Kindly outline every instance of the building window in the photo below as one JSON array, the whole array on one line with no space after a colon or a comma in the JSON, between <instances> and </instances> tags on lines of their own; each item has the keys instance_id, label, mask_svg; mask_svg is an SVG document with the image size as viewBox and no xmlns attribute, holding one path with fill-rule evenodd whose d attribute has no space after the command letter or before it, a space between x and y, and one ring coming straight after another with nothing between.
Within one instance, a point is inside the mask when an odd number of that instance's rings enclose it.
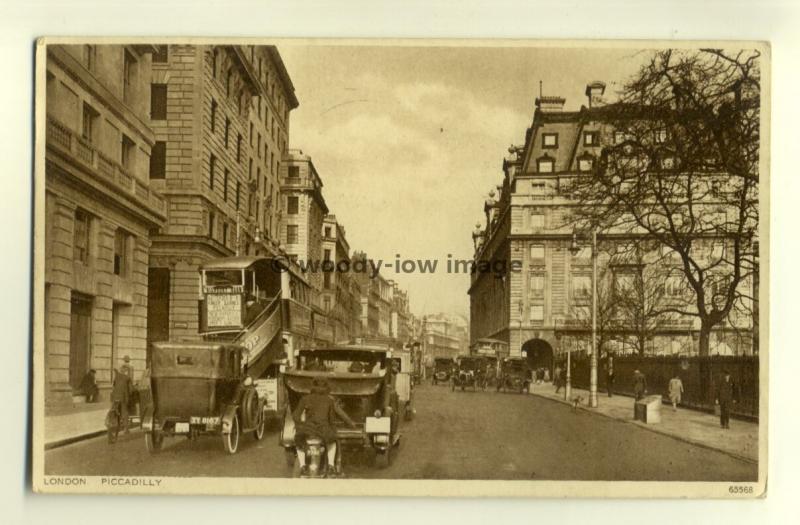
<instances>
[{"instance_id":1,"label":"building window","mask_svg":"<svg viewBox=\"0 0 800 525\"><path fill-rule=\"evenodd\" d=\"M214 239L215 235L216 223L216 216L215 214L212 210L209 214L208 235L209 239Z\"/></svg>"},{"instance_id":2,"label":"building window","mask_svg":"<svg viewBox=\"0 0 800 525\"><path fill-rule=\"evenodd\" d=\"M212 55L212 77L215 78L217 77L218 67L218 53L219 55L218 49L214 48Z\"/></svg>"},{"instance_id":3,"label":"building window","mask_svg":"<svg viewBox=\"0 0 800 525\"><path fill-rule=\"evenodd\" d=\"M668 134L666 129L659 129L654 132L654 136L656 144L662 144L666 142L668 137Z\"/></svg>"},{"instance_id":4,"label":"building window","mask_svg":"<svg viewBox=\"0 0 800 525\"><path fill-rule=\"evenodd\" d=\"M531 261L540 261L544 259L545 255L545 249L544 245L540 244L534 244L530 246L530 257Z\"/></svg>"},{"instance_id":5,"label":"building window","mask_svg":"<svg viewBox=\"0 0 800 525\"><path fill-rule=\"evenodd\" d=\"M225 119L224 136L224 146L227 150L229 143L230 121L226 115Z\"/></svg>"},{"instance_id":6,"label":"building window","mask_svg":"<svg viewBox=\"0 0 800 525\"><path fill-rule=\"evenodd\" d=\"M287 225L287 244L297 244L299 241L299 227L296 225Z\"/></svg>"},{"instance_id":7,"label":"building window","mask_svg":"<svg viewBox=\"0 0 800 525\"><path fill-rule=\"evenodd\" d=\"M166 169L166 141L156 141L151 151L149 175L151 179L165 179Z\"/></svg>"},{"instance_id":8,"label":"building window","mask_svg":"<svg viewBox=\"0 0 800 525\"><path fill-rule=\"evenodd\" d=\"M136 68L136 60L129 51L125 50L123 60L123 98L124 102L129 103L133 94L133 87L135 82Z\"/></svg>"},{"instance_id":9,"label":"building window","mask_svg":"<svg viewBox=\"0 0 800 525\"><path fill-rule=\"evenodd\" d=\"M683 293L683 284L682 280L680 276L673 275L666 278L664 285L664 290L666 294L671 297L680 297Z\"/></svg>"},{"instance_id":10,"label":"building window","mask_svg":"<svg viewBox=\"0 0 800 525\"><path fill-rule=\"evenodd\" d=\"M233 78L233 73L232 69L228 69L226 76L226 82L225 86L226 90L226 96L230 96L232 90Z\"/></svg>"},{"instance_id":11,"label":"building window","mask_svg":"<svg viewBox=\"0 0 800 525\"><path fill-rule=\"evenodd\" d=\"M165 120L167 117L167 84L155 84L151 84L151 107L150 111L152 120Z\"/></svg>"},{"instance_id":12,"label":"building window","mask_svg":"<svg viewBox=\"0 0 800 525\"><path fill-rule=\"evenodd\" d=\"M324 251L324 255L323 260L326 261L330 261L331 259L331 250L329 249L325 249Z\"/></svg>"},{"instance_id":13,"label":"building window","mask_svg":"<svg viewBox=\"0 0 800 525\"><path fill-rule=\"evenodd\" d=\"M226 203L227 202L228 194L229 176L229 172L228 168L224 168L223 181L223 199Z\"/></svg>"},{"instance_id":14,"label":"building window","mask_svg":"<svg viewBox=\"0 0 800 525\"><path fill-rule=\"evenodd\" d=\"M259 132L257 135L257 145L256 150L257 148L257 154L258 158L261 158L262 154L261 147L262 142L261 141L261 135Z\"/></svg>"},{"instance_id":15,"label":"building window","mask_svg":"<svg viewBox=\"0 0 800 525\"><path fill-rule=\"evenodd\" d=\"M332 237L332 228L330 227L325 227L324 230L324 236L330 238Z\"/></svg>"},{"instance_id":16,"label":"building window","mask_svg":"<svg viewBox=\"0 0 800 525\"><path fill-rule=\"evenodd\" d=\"M614 288L617 295L626 295L635 291L636 274L628 272L614 273Z\"/></svg>"},{"instance_id":17,"label":"building window","mask_svg":"<svg viewBox=\"0 0 800 525\"><path fill-rule=\"evenodd\" d=\"M90 71L94 71L96 63L96 46L92 45L84 45L83 52L83 61L86 68Z\"/></svg>"},{"instance_id":18,"label":"building window","mask_svg":"<svg viewBox=\"0 0 800 525\"><path fill-rule=\"evenodd\" d=\"M534 181L531 186L533 195L540 196L544 195L546 192L546 183L543 181Z\"/></svg>"},{"instance_id":19,"label":"building window","mask_svg":"<svg viewBox=\"0 0 800 525\"><path fill-rule=\"evenodd\" d=\"M254 126L252 122L250 122L249 127L249 143L252 148L253 146L254 130Z\"/></svg>"},{"instance_id":20,"label":"building window","mask_svg":"<svg viewBox=\"0 0 800 525\"><path fill-rule=\"evenodd\" d=\"M586 298L591 296L591 276L587 275L572 275L572 294L574 298Z\"/></svg>"},{"instance_id":21,"label":"building window","mask_svg":"<svg viewBox=\"0 0 800 525\"><path fill-rule=\"evenodd\" d=\"M165 44L157 46L157 51L153 54L152 59L153 63L168 63L168 45Z\"/></svg>"},{"instance_id":22,"label":"building window","mask_svg":"<svg viewBox=\"0 0 800 525\"><path fill-rule=\"evenodd\" d=\"M295 215L299 213L299 198L296 196L289 196L287 199L287 214L291 215Z\"/></svg>"},{"instance_id":23,"label":"building window","mask_svg":"<svg viewBox=\"0 0 800 525\"><path fill-rule=\"evenodd\" d=\"M212 191L214 189L215 177L216 161L216 157L212 154L210 157L209 180L209 186Z\"/></svg>"},{"instance_id":24,"label":"building window","mask_svg":"<svg viewBox=\"0 0 800 525\"><path fill-rule=\"evenodd\" d=\"M124 169L130 171L133 169L134 158L135 154L135 144L128 136L123 134L121 144L121 164Z\"/></svg>"},{"instance_id":25,"label":"building window","mask_svg":"<svg viewBox=\"0 0 800 525\"><path fill-rule=\"evenodd\" d=\"M73 248L73 259L84 264L88 264L90 253L90 247L91 219L88 213L80 209L76 209L74 217Z\"/></svg>"},{"instance_id":26,"label":"building window","mask_svg":"<svg viewBox=\"0 0 800 525\"><path fill-rule=\"evenodd\" d=\"M578 165L579 171L584 172L590 172L593 167L593 157L583 157L578 160Z\"/></svg>"},{"instance_id":27,"label":"building window","mask_svg":"<svg viewBox=\"0 0 800 525\"><path fill-rule=\"evenodd\" d=\"M540 230L544 228L545 218L543 214L535 212L530 214L530 220L531 228L535 230Z\"/></svg>"},{"instance_id":28,"label":"building window","mask_svg":"<svg viewBox=\"0 0 800 525\"><path fill-rule=\"evenodd\" d=\"M542 148L553 149L558 147L558 133L542 133Z\"/></svg>"},{"instance_id":29,"label":"building window","mask_svg":"<svg viewBox=\"0 0 800 525\"><path fill-rule=\"evenodd\" d=\"M529 277L529 292L532 297L542 297L544 294L544 287L545 275L542 273L532 273Z\"/></svg>"},{"instance_id":30,"label":"building window","mask_svg":"<svg viewBox=\"0 0 800 525\"><path fill-rule=\"evenodd\" d=\"M289 166L288 171L288 176L291 178L299 178L300 175L299 166Z\"/></svg>"},{"instance_id":31,"label":"building window","mask_svg":"<svg viewBox=\"0 0 800 525\"><path fill-rule=\"evenodd\" d=\"M235 203L237 212L240 208L240 196L241 186L240 181L237 180L236 182L235 199Z\"/></svg>"},{"instance_id":32,"label":"building window","mask_svg":"<svg viewBox=\"0 0 800 525\"><path fill-rule=\"evenodd\" d=\"M540 173L552 173L554 170L554 160L548 157L544 157L537 160L537 171Z\"/></svg>"},{"instance_id":33,"label":"building window","mask_svg":"<svg viewBox=\"0 0 800 525\"><path fill-rule=\"evenodd\" d=\"M228 225L225 221L222 225L222 244L225 246L229 245L228 244Z\"/></svg>"},{"instance_id":34,"label":"building window","mask_svg":"<svg viewBox=\"0 0 800 525\"><path fill-rule=\"evenodd\" d=\"M236 150L236 159L237 163L241 163L241 147L242 137L240 133L237 133Z\"/></svg>"},{"instance_id":35,"label":"building window","mask_svg":"<svg viewBox=\"0 0 800 525\"><path fill-rule=\"evenodd\" d=\"M599 145L599 136L598 132L594 131L585 131L583 135L583 144L588 147L595 146Z\"/></svg>"},{"instance_id":36,"label":"building window","mask_svg":"<svg viewBox=\"0 0 800 525\"><path fill-rule=\"evenodd\" d=\"M211 102L211 107L210 122L211 132L213 133L215 132L216 122L216 116L218 104L217 103L213 98Z\"/></svg>"},{"instance_id":37,"label":"building window","mask_svg":"<svg viewBox=\"0 0 800 525\"><path fill-rule=\"evenodd\" d=\"M113 271L115 275L124 276L128 274L127 265L128 235L124 230L118 228L115 232L114 247L114 266Z\"/></svg>"},{"instance_id":38,"label":"building window","mask_svg":"<svg viewBox=\"0 0 800 525\"><path fill-rule=\"evenodd\" d=\"M324 272L323 274L324 288L326 289L330 289L331 287L331 273L329 272ZM330 308L326 307L326 311ZM324 298L328 300L330 299L328 298Z\"/></svg>"},{"instance_id":39,"label":"building window","mask_svg":"<svg viewBox=\"0 0 800 525\"><path fill-rule=\"evenodd\" d=\"M98 113L93 108L84 102L83 107L82 134L82 138L91 144L94 142L96 123L98 117Z\"/></svg>"},{"instance_id":40,"label":"building window","mask_svg":"<svg viewBox=\"0 0 800 525\"><path fill-rule=\"evenodd\" d=\"M530 308L529 321L544 321L544 305L531 305Z\"/></svg>"}]
</instances>

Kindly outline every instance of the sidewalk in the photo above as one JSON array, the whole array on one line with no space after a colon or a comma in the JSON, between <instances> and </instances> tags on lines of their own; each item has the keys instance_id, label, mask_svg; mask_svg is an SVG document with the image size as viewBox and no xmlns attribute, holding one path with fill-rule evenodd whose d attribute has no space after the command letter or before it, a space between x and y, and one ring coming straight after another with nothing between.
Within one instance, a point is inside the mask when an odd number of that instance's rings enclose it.
<instances>
[{"instance_id":1,"label":"sidewalk","mask_svg":"<svg viewBox=\"0 0 800 525\"><path fill-rule=\"evenodd\" d=\"M82 407L78 410L67 413L45 415L45 450L50 449L101 434L106 431L105 418L109 408L105 404Z\"/></svg>"},{"instance_id":2,"label":"sidewalk","mask_svg":"<svg viewBox=\"0 0 800 525\"><path fill-rule=\"evenodd\" d=\"M730 420L730 429L722 429L719 424L719 418L715 415L679 407L675 413L671 405L664 403L661 409L661 423L649 425L633 419L634 402L633 398L619 395L609 398L605 392L598 392L598 408L594 409L588 407L589 394L587 390L573 388L571 397L582 396L581 409L626 422L697 445L717 450L738 458L753 462L758 462L758 424L734 419ZM563 387L557 396L551 383L531 386L531 394L565 403Z\"/></svg>"}]
</instances>

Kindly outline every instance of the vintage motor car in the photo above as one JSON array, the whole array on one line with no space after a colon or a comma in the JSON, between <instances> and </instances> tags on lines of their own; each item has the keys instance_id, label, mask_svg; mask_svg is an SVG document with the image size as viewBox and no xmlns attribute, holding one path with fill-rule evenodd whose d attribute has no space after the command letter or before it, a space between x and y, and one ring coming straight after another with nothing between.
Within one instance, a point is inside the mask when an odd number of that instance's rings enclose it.
<instances>
[{"instance_id":1,"label":"vintage motor car","mask_svg":"<svg viewBox=\"0 0 800 525\"><path fill-rule=\"evenodd\" d=\"M439 383L447 383L451 378L455 365L453 359L439 357L434 359L434 366L432 382L435 385Z\"/></svg>"},{"instance_id":2,"label":"vintage motor car","mask_svg":"<svg viewBox=\"0 0 800 525\"><path fill-rule=\"evenodd\" d=\"M454 372L451 383L451 390L455 391L459 387L463 392L467 386L475 390L480 387L485 390L486 386L485 362L481 357L467 356L462 356L457 359L457 370Z\"/></svg>"},{"instance_id":3,"label":"vintage motor car","mask_svg":"<svg viewBox=\"0 0 800 525\"><path fill-rule=\"evenodd\" d=\"M532 378L530 367L526 358L504 358L501 363L500 377L497 386L497 391L513 391L521 393L529 391Z\"/></svg>"},{"instance_id":4,"label":"vintage motor car","mask_svg":"<svg viewBox=\"0 0 800 525\"><path fill-rule=\"evenodd\" d=\"M284 371L284 384L287 390L288 400L279 442L284 448L288 464L293 467L296 457L295 432L297 427L292 414L303 396L309 394L315 377L324 379L330 389L329 393L355 424L357 428L349 428L341 421L336 421L335 426L339 451L357 448L366 450L378 466L385 467L392 463L395 447L399 445L400 438L399 427L400 416L398 395L393 386L393 376L390 350L384 346L350 345L335 345L331 346L300 350L291 366ZM307 463L310 456L306 454Z\"/></svg>"},{"instance_id":5,"label":"vintage motor car","mask_svg":"<svg viewBox=\"0 0 800 525\"><path fill-rule=\"evenodd\" d=\"M204 433L220 436L226 453L233 454L237 452L242 433L252 432L257 441L263 439L265 430L264 401L259 397L251 377L245 374L243 360L246 350L240 345L210 342L181 343L159 342L153 344L151 372L151 403L144 411L142 422L147 449L152 453L160 450L165 436L185 436L193 440Z\"/></svg>"}]
</instances>

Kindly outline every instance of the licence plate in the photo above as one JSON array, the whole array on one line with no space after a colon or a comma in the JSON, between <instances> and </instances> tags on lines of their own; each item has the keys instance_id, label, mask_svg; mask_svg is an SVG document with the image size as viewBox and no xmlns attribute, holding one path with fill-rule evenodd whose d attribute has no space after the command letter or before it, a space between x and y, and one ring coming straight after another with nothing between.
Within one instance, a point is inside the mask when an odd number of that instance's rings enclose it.
<instances>
[{"instance_id":1,"label":"licence plate","mask_svg":"<svg viewBox=\"0 0 800 525\"><path fill-rule=\"evenodd\" d=\"M176 422L175 424L175 428L174 432L177 433L188 433L189 431L189 423L183 422Z\"/></svg>"},{"instance_id":2,"label":"licence plate","mask_svg":"<svg viewBox=\"0 0 800 525\"><path fill-rule=\"evenodd\" d=\"M195 424L210 425L218 425L220 421L220 417L210 416L201 417L199 416L191 416L190 419L190 424L195 425Z\"/></svg>"},{"instance_id":3,"label":"licence plate","mask_svg":"<svg viewBox=\"0 0 800 525\"><path fill-rule=\"evenodd\" d=\"M368 433L390 433L391 422L389 417L367 417L365 424L365 431Z\"/></svg>"}]
</instances>

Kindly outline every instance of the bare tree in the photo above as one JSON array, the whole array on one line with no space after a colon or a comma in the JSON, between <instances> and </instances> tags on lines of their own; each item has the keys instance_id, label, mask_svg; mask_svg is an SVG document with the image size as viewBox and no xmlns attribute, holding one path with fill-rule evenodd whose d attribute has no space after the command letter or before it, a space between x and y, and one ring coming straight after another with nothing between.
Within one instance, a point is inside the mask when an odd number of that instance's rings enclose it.
<instances>
[{"instance_id":1,"label":"bare tree","mask_svg":"<svg viewBox=\"0 0 800 525\"><path fill-rule=\"evenodd\" d=\"M671 251L694 298L690 305L664 307L661 312L696 317L700 320L699 355L707 355L711 330L725 320L737 302L741 301L756 268L752 244L757 235L758 214L760 87L759 52L751 51L702 50L698 51L667 50L657 52L623 88L618 102L597 110L594 115L612 128L591 174L576 178L571 190L579 202L572 219L579 228L596 227L602 232L622 232L646 242L654 241Z\"/></svg>"}]
</instances>

